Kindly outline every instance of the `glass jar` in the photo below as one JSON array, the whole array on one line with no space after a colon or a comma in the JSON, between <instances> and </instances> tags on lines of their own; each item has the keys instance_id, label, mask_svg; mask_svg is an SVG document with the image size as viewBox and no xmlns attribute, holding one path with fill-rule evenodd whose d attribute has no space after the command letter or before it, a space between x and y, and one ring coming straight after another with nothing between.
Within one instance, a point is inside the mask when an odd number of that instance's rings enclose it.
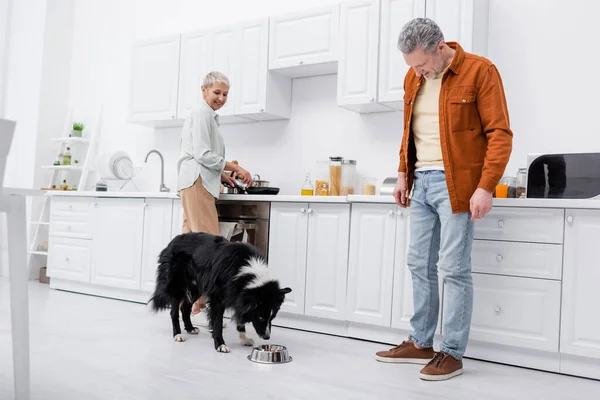
<instances>
[{"instance_id":1,"label":"glass jar","mask_svg":"<svg viewBox=\"0 0 600 400\"><path fill-rule=\"evenodd\" d=\"M355 194L356 190L356 160L347 160L342 160L341 185L341 195L346 196Z\"/></svg>"},{"instance_id":2,"label":"glass jar","mask_svg":"<svg viewBox=\"0 0 600 400\"><path fill-rule=\"evenodd\" d=\"M330 179L329 180L329 194L332 196L341 196L341 179L342 163L343 157L330 157L329 170Z\"/></svg>"},{"instance_id":3,"label":"glass jar","mask_svg":"<svg viewBox=\"0 0 600 400\"><path fill-rule=\"evenodd\" d=\"M516 178L514 177L505 177L507 186L508 184L508 189L507 198L516 198Z\"/></svg>"},{"instance_id":4,"label":"glass jar","mask_svg":"<svg viewBox=\"0 0 600 400\"><path fill-rule=\"evenodd\" d=\"M310 179L310 174L307 173L306 176L305 181L302 187L301 188L301 195L304 196L313 196L314 194L314 187Z\"/></svg>"},{"instance_id":5,"label":"glass jar","mask_svg":"<svg viewBox=\"0 0 600 400\"><path fill-rule=\"evenodd\" d=\"M71 165L71 158L70 147L66 147L66 149L64 153L63 154L63 165Z\"/></svg>"},{"instance_id":6,"label":"glass jar","mask_svg":"<svg viewBox=\"0 0 600 400\"><path fill-rule=\"evenodd\" d=\"M375 195L376 193L376 179L371 177L366 177L362 179L362 195Z\"/></svg>"},{"instance_id":7,"label":"glass jar","mask_svg":"<svg viewBox=\"0 0 600 400\"><path fill-rule=\"evenodd\" d=\"M526 198L527 196L527 168L519 168L516 177L516 198Z\"/></svg>"},{"instance_id":8,"label":"glass jar","mask_svg":"<svg viewBox=\"0 0 600 400\"><path fill-rule=\"evenodd\" d=\"M317 161L317 167L315 175L315 196L329 196L329 161L325 160L320 160L322 161Z\"/></svg>"}]
</instances>

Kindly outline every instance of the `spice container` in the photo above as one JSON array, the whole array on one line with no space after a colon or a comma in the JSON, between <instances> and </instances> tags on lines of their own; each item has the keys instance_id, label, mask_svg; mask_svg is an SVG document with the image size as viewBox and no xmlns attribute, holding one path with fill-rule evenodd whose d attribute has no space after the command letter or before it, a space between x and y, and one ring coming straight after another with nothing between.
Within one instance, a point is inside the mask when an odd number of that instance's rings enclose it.
<instances>
[{"instance_id":1,"label":"spice container","mask_svg":"<svg viewBox=\"0 0 600 400\"><path fill-rule=\"evenodd\" d=\"M375 195L376 193L376 178L367 177L362 179L362 195Z\"/></svg>"},{"instance_id":2,"label":"spice container","mask_svg":"<svg viewBox=\"0 0 600 400\"><path fill-rule=\"evenodd\" d=\"M315 196L329 196L329 162L325 160L317 161L317 169L315 185Z\"/></svg>"},{"instance_id":3,"label":"spice container","mask_svg":"<svg viewBox=\"0 0 600 400\"><path fill-rule=\"evenodd\" d=\"M306 174L306 178L304 183L301 189L301 195L304 196L313 196L314 194L314 188L310 179L310 174Z\"/></svg>"},{"instance_id":4,"label":"spice container","mask_svg":"<svg viewBox=\"0 0 600 400\"><path fill-rule=\"evenodd\" d=\"M355 193L356 179L356 160L348 160L344 159L342 162L341 191L341 195L345 196L347 195L351 195Z\"/></svg>"},{"instance_id":5,"label":"spice container","mask_svg":"<svg viewBox=\"0 0 600 400\"><path fill-rule=\"evenodd\" d=\"M332 196L341 196L341 179L342 163L343 157L330 157L329 170L329 176L330 174L329 183L329 194Z\"/></svg>"},{"instance_id":6,"label":"spice container","mask_svg":"<svg viewBox=\"0 0 600 400\"><path fill-rule=\"evenodd\" d=\"M517 173L516 180L516 198L526 198L527 196L526 190L527 186L527 168L519 168Z\"/></svg>"},{"instance_id":7,"label":"spice container","mask_svg":"<svg viewBox=\"0 0 600 400\"><path fill-rule=\"evenodd\" d=\"M506 182L508 186L507 198L516 198L516 178L514 177L506 177Z\"/></svg>"}]
</instances>

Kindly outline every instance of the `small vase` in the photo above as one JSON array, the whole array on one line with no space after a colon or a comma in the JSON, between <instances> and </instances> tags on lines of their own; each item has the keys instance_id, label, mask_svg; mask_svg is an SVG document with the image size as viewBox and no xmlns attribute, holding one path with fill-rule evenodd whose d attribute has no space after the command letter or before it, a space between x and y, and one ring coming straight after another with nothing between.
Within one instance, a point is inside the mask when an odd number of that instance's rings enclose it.
<instances>
[{"instance_id":1,"label":"small vase","mask_svg":"<svg viewBox=\"0 0 600 400\"><path fill-rule=\"evenodd\" d=\"M82 136L82 131L78 130L72 130L71 137L76 137L81 138Z\"/></svg>"}]
</instances>

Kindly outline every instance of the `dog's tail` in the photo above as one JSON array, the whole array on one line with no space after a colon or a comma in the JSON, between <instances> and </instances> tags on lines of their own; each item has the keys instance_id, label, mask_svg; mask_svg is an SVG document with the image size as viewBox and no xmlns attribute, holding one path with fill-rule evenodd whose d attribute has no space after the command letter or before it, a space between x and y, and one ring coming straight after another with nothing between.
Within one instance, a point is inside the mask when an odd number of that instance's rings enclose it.
<instances>
[{"instance_id":1,"label":"dog's tail","mask_svg":"<svg viewBox=\"0 0 600 400\"><path fill-rule=\"evenodd\" d=\"M185 257L173 250L170 245L160 253L158 260L159 264L157 268L155 290L148 303L151 304L151 310L156 312L170 308L174 300L181 301L185 294L185 281L184 279L186 266L190 261L189 257Z\"/></svg>"}]
</instances>

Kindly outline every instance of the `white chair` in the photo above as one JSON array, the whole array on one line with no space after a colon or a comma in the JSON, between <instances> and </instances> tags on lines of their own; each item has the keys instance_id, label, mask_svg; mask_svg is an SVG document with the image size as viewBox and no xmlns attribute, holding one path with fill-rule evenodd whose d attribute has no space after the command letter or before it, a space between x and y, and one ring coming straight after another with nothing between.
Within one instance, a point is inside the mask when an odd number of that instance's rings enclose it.
<instances>
[{"instance_id":1,"label":"white chair","mask_svg":"<svg viewBox=\"0 0 600 400\"><path fill-rule=\"evenodd\" d=\"M7 216L10 286L11 317L12 333L15 398L19 400L29 400L30 392L29 326L28 291L28 282L26 220L26 207L25 196L36 194L41 191L7 188L3 184L7 156L9 152L16 124L12 121L0 119L0 212L6 212Z\"/></svg>"}]
</instances>

